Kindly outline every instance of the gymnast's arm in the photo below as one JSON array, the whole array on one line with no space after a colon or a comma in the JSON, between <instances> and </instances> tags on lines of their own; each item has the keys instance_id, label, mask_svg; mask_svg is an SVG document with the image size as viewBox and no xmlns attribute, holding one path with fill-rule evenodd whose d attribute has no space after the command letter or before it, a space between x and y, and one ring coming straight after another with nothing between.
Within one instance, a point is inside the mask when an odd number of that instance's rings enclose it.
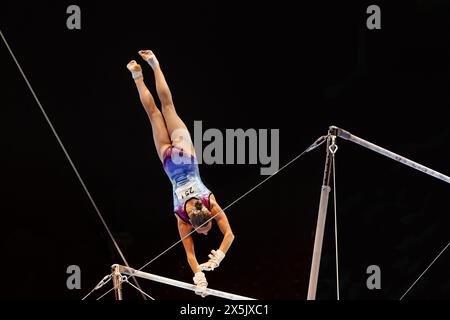
<instances>
[{"instance_id":1,"label":"gymnast's arm","mask_svg":"<svg viewBox=\"0 0 450 320\"><path fill-rule=\"evenodd\" d=\"M213 195L211 197L211 212L217 223L223 235L223 239L219 248L219 250L226 254L230 247L234 239L234 235L226 215L225 213L217 203Z\"/></svg>"},{"instance_id":2,"label":"gymnast's arm","mask_svg":"<svg viewBox=\"0 0 450 320\"><path fill-rule=\"evenodd\" d=\"M200 268L195 254L193 238L189 235L188 235L192 230L192 226L184 222L177 216L176 215L179 233L186 253L187 259L188 262L191 268L194 273L201 271L201 268Z\"/></svg>"}]
</instances>

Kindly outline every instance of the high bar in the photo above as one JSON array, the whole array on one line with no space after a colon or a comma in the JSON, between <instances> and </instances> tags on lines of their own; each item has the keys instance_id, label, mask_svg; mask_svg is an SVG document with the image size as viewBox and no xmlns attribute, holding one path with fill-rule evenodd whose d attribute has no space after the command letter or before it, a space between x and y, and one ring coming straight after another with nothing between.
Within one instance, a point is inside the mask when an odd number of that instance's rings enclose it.
<instances>
[{"instance_id":1,"label":"high bar","mask_svg":"<svg viewBox=\"0 0 450 320\"><path fill-rule=\"evenodd\" d=\"M130 275L141 278L146 279L165 284L193 291L197 290L196 289L196 285L188 283L148 273L137 270L120 265L115 264L111 267L118 267L118 271L123 274ZM255 300L255 299L239 295L237 295L213 289L207 288L205 292L209 295L215 296L226 299L233 300Z\"/></svg>"},{"instance_id":2,"label":"high bar","mask_svg":"<svg viewBox=\"0 0 450 320\"><path fill-rule=\"evenodd\" d=\"M330 129L335 132L337 136L355 143L376 152L410 167L438 179L450 184L450 177L443 174L420 164L397 154L374 144L358 137L344 130L334 126L330 127Z\"/></svg>"}]
</instances>

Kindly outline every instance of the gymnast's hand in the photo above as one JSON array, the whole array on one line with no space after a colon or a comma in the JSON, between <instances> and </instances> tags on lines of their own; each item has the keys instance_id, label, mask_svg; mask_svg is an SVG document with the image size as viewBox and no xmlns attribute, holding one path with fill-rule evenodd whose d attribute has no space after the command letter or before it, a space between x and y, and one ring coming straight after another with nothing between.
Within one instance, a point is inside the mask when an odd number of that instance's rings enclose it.
<instances>
[{"instance_id":1,"label":"gymnast's hand","mask_svg":"<svg viewBox=\"0 0 450 320\"><path fill-rule=\"evenodd\" d=\"M204 298L204 297L208 295L206 292L207 286L208 284L204 273L200 271L198 272L196 272L194 277L193 279L195 286L196 284L195 294L199 295Z\"/></svg>"},{"instance_id":2,"label":"gymnast's hand","mask_svg":"<svg viewBox=\"0 0 450 320\"><path fill-rule=\"evenodd\" d=\"M202 271L212 271L216 268L219 267L221 261L224 259L225 255L221 250L213 250L212 250L210 255L209 253L209 261L200 265Z\"/></svg>"}]
</instances>

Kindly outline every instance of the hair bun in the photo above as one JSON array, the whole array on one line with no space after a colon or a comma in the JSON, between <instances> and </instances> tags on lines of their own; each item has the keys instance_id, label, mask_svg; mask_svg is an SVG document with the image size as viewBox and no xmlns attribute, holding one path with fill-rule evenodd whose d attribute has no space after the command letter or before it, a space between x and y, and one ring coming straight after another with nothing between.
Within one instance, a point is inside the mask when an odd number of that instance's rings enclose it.
<instances>
[{"instance_id":1,"label":"hair bun","mask_svg":"<svg viewBox=\"0 0 450 320\"><path fill-rule=\"evenodd\" d=\"M198 210L202 210L203 204L201 201L197 200L195 203L195 208Z\"/></svg>"}]
</instances>

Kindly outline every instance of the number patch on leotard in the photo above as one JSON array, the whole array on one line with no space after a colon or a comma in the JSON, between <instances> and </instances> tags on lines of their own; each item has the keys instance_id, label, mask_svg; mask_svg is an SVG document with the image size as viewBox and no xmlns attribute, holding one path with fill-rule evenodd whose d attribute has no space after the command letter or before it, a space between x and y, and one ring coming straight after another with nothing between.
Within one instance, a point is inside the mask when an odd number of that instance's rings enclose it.
<instances>
[{"instance_id":1,"label":"number patch on leotard","mask_svg":"<svg viewBox=\"0 0 450 320\"><path fill-rule=\"evenodd\" d=\"M175 192L178 198L182 200L186 198L191 197L198 193L195 183L189 183L187 184L182 186L176 189Z\"/></svg>"}]
</instances>

